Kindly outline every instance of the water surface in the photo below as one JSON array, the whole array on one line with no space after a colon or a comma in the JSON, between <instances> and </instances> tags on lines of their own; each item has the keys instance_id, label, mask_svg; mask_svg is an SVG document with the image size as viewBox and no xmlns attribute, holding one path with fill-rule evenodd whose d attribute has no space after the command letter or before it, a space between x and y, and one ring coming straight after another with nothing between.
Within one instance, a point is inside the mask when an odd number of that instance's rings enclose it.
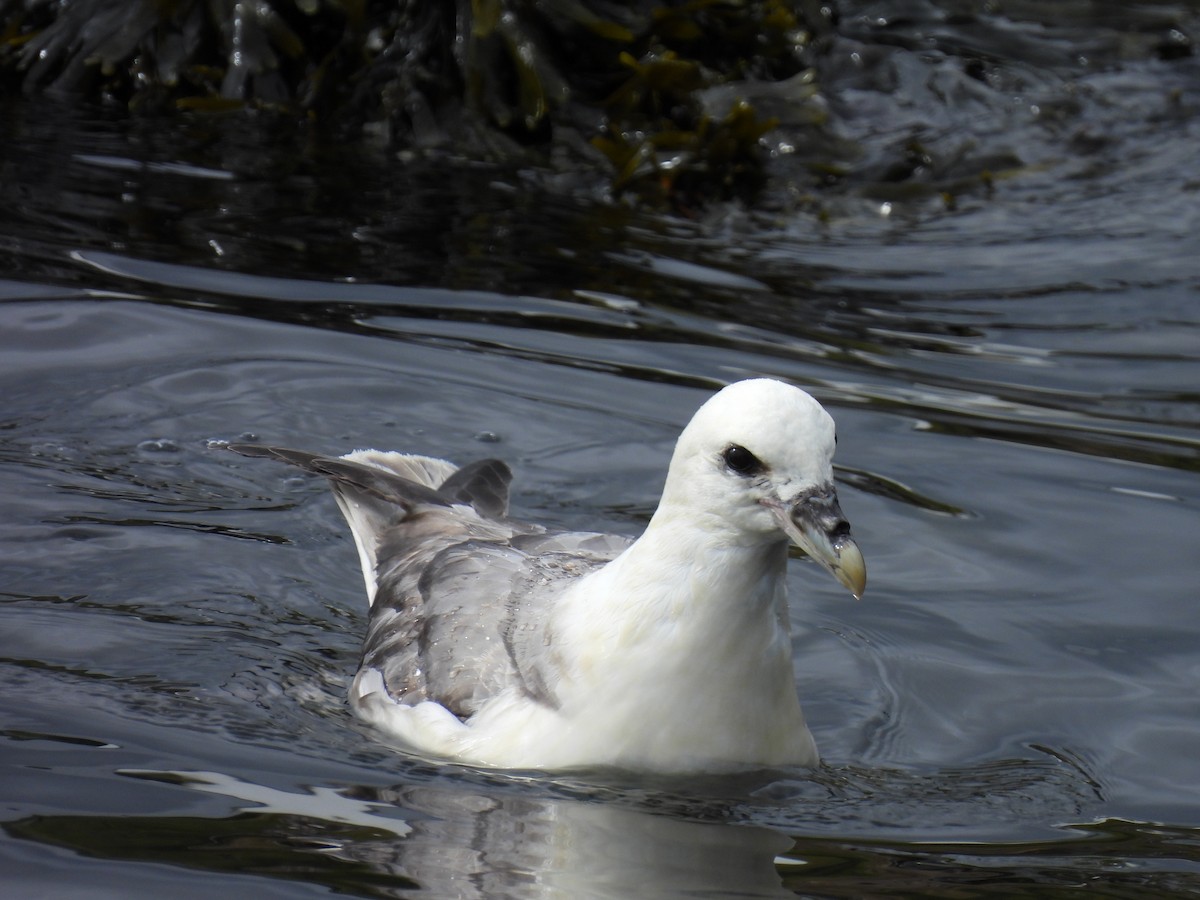
<instances>
[{"instance_id":1,"label":"water surface","mask_svg":"<svg viewBox=\"0 0 1200 900\"><path fill-rule=\"evenodd\" d=\"M13 890L62 896L318 896L649 896L922 893L938 896L1101 889L1118 896L1200 891L1200 623L1195 552L1200 491L1200 216L1195 61L1139 58L1118 67L1070 70L1070 58L1018 28L1020 50L1000 72L1025 78L1024 95L927 93L948 77L949 63L915 38L870 44L898 81L889 95L867 74L844 74L841 101L863 112L843 124L870 149L920 125L928 142L1009 129L1022 169L948 206L938 187L901 197L864 187L756 211L716 208L690 220L546 188L544 178L442 161L403 161L375 149L307 142L259 120L130 121L46 103L4 102L0 174L0 453L5 513L0 524L0 701L4 877ZM676 434L711 389L750 374L785 378L813 392L838 419L840 493L871 572L861 604L800 558L791 564L797 683L825 763L819 771L774 771L735 778L663 779L622 772L486 773L399 756L350 718L343 700L366 621L355 551L323 483L222 451L212 442L250 437L334 453L366 445L465 460L498 454L517 470L514 514L556 525L638 532L652 512ZM867 13L843 22L846 53L876 32ZM997 31L956 32L947 24L938 53L955 35L995 54ZM1095 22L1080 25L1096 43L1114 34Z\"/></svg>"}]
</instances>

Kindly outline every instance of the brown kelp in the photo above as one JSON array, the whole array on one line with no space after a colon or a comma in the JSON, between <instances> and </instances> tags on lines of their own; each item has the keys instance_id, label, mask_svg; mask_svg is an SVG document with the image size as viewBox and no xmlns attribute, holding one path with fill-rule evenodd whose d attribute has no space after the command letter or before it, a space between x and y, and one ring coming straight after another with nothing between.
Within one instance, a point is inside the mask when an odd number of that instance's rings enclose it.
<instances>
[{"instance_id":1,"label":"brown kelp","mask_svg":"<svg viewBox=\"0 0 1200 900\"><path fill-rule=\"evenodd\" d=\"M1192 57L1197 3L1080 6L1073 0L991 6L947 0L918 4L801 0L140 0L0 0L0 83L27 93L83 98L137 114L255 111L294 119L342 138L361 136L397 150L519 165L566 177L556 183L593 185L686 209L732 197L781 204L808 203L816 191L845 185L880 204L925 199L953 209L960 195L989 195L1000 178L1103 150L1107 102L1102 88L1079 83L1139 59L1172 63ZM1164 94L1162 116L1187 114L1185 97Z\"/></svg>"},{"instance_id":2,"label":"brown kelp","mask_svg":"<svg viewBox=\"0 0 1200 900\"><path fill-rule=\"evenodd\" d=\"M133 0L118 5L101 0L0 0L0 72L24 91L83 96L134 111L259 109L306 117L322 124L383 134L393 146L422 150L437 147L473 157L608 162L615 189L700 200L752 191L762 176L761 138L778 120L756 109L753 85L800 79L800 99L816 93L805 51L828 24L829 11L816 4L778 0L692 0L683 4L617 3L604 0L410 0L396 3L352 0Z\"/></svg>"}]
</instances>

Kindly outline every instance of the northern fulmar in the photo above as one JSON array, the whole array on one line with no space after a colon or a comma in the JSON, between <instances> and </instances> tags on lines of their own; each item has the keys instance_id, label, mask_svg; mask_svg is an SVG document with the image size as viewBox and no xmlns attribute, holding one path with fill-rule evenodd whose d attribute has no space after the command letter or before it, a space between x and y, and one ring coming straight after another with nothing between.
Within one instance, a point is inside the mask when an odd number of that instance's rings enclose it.
<instances>
[{"instance_id":1,"label":"northern fulmar","mask_svg":"<svg viewBox=\"0 0 1200 900\"><path fill-rule=\"evenodd\" d=\"M361 661L349 695L355 713L421 755L487 767L543 769L606 765L674 772L707 772L780 765L815 766L819 757L796 694L786 599L788 542L796 544L858 598L866 586L865 564L838 503L833 478L835 423L817 401L799 388L771 379L752 379L728 385L701 405L678 439L657 510L637 540L596 532L555 532L507 517L511 470L493 458L462 466L422 456L362 449L338 458L261 445L230 444L241 455L277 459L328 478L358 548L371 611Z\"/></svg>"}]
</instances>

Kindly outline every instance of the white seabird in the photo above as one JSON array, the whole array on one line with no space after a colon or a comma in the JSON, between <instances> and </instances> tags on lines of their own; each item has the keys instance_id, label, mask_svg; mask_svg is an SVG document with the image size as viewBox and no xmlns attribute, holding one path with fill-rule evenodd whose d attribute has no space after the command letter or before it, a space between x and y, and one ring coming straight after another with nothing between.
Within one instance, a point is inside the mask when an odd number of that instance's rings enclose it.
<instances>
[{"instance_id":1,"label":"white seabird","mask_svg":"<svg viewBox=\"0 0 1200 900\"><path fill-rule=\"evenodd\" d=\"M546 769L603 764L675 772L718 771L749 767L817 764L819 755L802 713L794 679L784 583L789 539L828 570L857 597L865 590L865 565L838 504L833 481L834 421L809 394L779 381L756 379L731 384L700 407L677 441L658 509L637 540L596 533L554 533L506 518L510 469L494 459L463 466L422 456L364 450L335 458L273 447L230 445L242 455L275 458L328 477L358 547L371 610L362 661L349 700L358 715L416 752L479 766Z\"/></svg>"}]
</instances>

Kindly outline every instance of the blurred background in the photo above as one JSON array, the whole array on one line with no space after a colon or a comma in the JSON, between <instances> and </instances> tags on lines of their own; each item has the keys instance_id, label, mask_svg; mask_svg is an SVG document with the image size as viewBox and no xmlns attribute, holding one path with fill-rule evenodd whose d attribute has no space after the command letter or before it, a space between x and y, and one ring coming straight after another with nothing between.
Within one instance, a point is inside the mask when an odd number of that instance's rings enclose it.
<instances>
[{"instance_id":1,"label":"blurred background","mask_svg":"<svg viewBox=\"0 0 1200 900\"><path fill-rule=\"evenodd\" d=\"M1194 2L602 2L595 0L152 2L0 0L0 885L19 896L689 897L1074 895L1163 896L1200 892L1200 568L1196 557L1200 492L1200 5ZM337 454L368 445L465 461L498 455L515 468L514 515L558 526L638 533L654 509L676 434L712 389L759 374L809 389L839 421L838 490L871 574L861 603L800 557L790 567L797 686L824 760L822 768L686 780L612 771L489 773L410 758L381 744L344 705L367 616L354 546L323 482L222 451L220 440L257 439Z\"/></svg>"}]
</instances>

